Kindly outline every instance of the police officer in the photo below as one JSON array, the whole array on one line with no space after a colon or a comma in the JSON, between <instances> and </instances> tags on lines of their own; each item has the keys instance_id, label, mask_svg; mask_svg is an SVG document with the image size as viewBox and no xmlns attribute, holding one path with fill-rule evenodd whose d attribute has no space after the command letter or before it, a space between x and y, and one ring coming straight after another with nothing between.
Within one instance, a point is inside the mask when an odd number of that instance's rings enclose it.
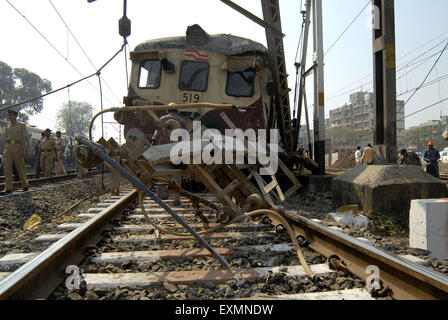
<instances>
[{"instance_id":1,"label":"police officer","mask_svg":"<svg viewBox=\"0 0 448 320\"><path fill-rule=\"evenodd\" d=\"M56 134L55 146L56 148L55 169L57 177L58 176L63 175L67 175L64 165L64 160L65 148L66 142L62 139L60 131L57 131Z\"/></svg>"},{"instance_id":2,"label":"police officer","mask_svg":"<svg viewBox=\"0 0 448 320\"><path fill-rule=\"evenodd\" d=\"M50 177L51 175L53 159L57 156L56 153L56 149L55 142L53 138L51 138L51 130L46 128L45 133L46 135L44 140L41 141L39 145L39 149L41 153L40 163L42 171L44 172L45 177Z\"/></svg>"},{"instance_id":3,"label":"police officer","mask_svg":"<svg viewBox=\"0 0 448 320\"><path fill-rule=\"evenodd\" d=\"M13 189L12 178L13 174L12 167L15 165L21 181L23 192L28 191L28 183L26 177L26 173L24 159L27 134L25 124L17 121L18 112L14 110L8 110L8 115L11 123L5 128L5 149L4 154L5 176L5 191L1 193L3 195L12 193Z\"/></svg>"},{"instance_id":4,"label":"police officer","mask_svg":"<svg viewBox=\"0 0 448 320\"><path fill-rule=\"evenodd\" d=\"M35 170L35 178L38 179L40 178L41 168L40 162L41 154L41 153L39 148L40 142L44 140L46 136L45 132L42 132L41 134L41 138L39 142L39 143L37 143L34 149L35 149L35 166L34 164Z\"/></svg>"}]
</instances>

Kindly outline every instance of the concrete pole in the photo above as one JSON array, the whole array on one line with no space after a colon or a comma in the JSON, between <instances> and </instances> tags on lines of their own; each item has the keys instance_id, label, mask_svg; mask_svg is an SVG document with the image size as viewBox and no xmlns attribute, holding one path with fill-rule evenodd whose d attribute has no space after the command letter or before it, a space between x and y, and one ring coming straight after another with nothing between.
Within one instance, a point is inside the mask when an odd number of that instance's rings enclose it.
<instances>
[{"instance_id":1,"label":"concrete pole","mask_svg":"<svg viewBox=\"0 0 448 320\"><path fill-rule=\"evenodd\" d=\"M394 0L373 0L373 13L374 17L373 34L374 95L375 112L374 141L376 148L381 148L383 157L383 161L387 163L396 163L397 159L397 117L396 94L396 69L395 36Z\"/></svg>"},{"instance_id":2,"label":"concrete pole","mask_svg":"<svg viewBox=\"0 0 448 320\"><path fill-rule=\"evenodd\" d=\"M324 61L323 38L322 4L322 0L313 0L313 10L314 16L313 22L314 42L314 63L316 67L314 70L314 144L314 159L319 165L319 175L325 175L325 112L324 89Z\"/></svg>"}]
</instances>

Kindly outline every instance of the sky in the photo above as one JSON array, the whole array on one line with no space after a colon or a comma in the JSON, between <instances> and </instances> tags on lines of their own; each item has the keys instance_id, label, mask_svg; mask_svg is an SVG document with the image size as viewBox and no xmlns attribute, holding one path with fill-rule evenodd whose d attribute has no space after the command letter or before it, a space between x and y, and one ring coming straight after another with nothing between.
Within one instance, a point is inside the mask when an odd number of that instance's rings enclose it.
<instances>
[{"instance_id":1,"label":"sky","mask_svg":"<svg viewBox=\"0 0 448 320\"><path fill-rule=\"evenodd\" d=\"M0 0L0 27L2 31L2 47L0 51L0 60L15 68L25 68L51 81L54 89L64 86L92 73L116 53L122 44L122 39L118 33L118 19L122 16L123 0L98 0L90 4L85 0ZM144 40L172 36L183 36L189 25L198 24L210 34L228 33L247 38L266 44L266 37L263 29L218 0L169 0L159 1L129 0L127 16L132 20L132 33L128 40L131 51ZM448 40L448 0L429 0L424 2L415 0L395 0L396 44L398 73L397 92L399 99L406 100L422 82ZM348 102L350 93L360 90L372 90L372 62L371 6L368 7L325 57L325 81L326 113ZM91 103L96 111L100 111L100 97L98 91L98 80L95 76L89 81L73 86L69 92L65 90L45 98L43 112L31 118L30 124L43 128L58 129L55 119L57 111L68 99ZM323 0L324 51L328 49L367 3L363 0ZM289 73L289 87L294 89L295 75L294 63L302 24L301 0L280 0L281 13L287 69ZM124 53L120 53L102 72L104 107L120 106L127 90ZM406 115L410 113L448 97L448 80L444 79L418 91L406 106ZM405 120L407 128L448 114L448 101ZM448 52L445 52L426 82L446 76L448 69ZM233 1L262 18L261 2L257 0L235 0ZM119 126L111 124L105 124L105 136L118 138ZM15 6L48 40L59 52L50 45L9 3ZM312 106L312 75L307 80L308 104ZM53 4L77 40L70 33L54 9ZM432 55L434 56L419 65L414 62ZM421 57L417 57L438 44L438 46ZM310 38L309 57L312 53L312 39ZM78 46L76 40L80 43L88 58ZM104 118L106 122L113 121L112 116ZM99 137L98 122L95 137ZM67 61L77 68L78 74ZM308 66L312 63L308 58Z\"/></svg>"}]
</instances>

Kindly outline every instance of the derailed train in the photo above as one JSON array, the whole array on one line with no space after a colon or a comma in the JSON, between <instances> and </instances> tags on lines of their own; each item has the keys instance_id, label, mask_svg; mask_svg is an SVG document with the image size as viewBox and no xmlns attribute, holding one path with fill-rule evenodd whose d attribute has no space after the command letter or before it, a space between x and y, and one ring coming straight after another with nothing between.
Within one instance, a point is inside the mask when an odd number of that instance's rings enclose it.
<instances>
[{"instance_id":1,"label":"derailed train","mask_svg":"<svg viewBox=\"0 0 448 320\"><path fill-rule=\"evenodd\" d=\"M188 27L186 37L176 37L151 40L139 44L131 54L132 68L128 93L124 100L126 106L135 106L208 103L237 105L247 107L246 112L242 113L235 109L219 110L202 106L179 110L179 115L186 122L187 130L192 131L193 121L200 121L203 127L217 129L223 133L228 127L220 116L223 111L239 129L271 129L274 115L267 90L270 76L267 58L267 49L262 45L251 40L231 35L210 35L197 25ZM139 128L147 138L151 138L155 129L150 116L142 110L120 111L115 114L115 119L125 126L125 136L132 128ZM169 110L159 110L156 115L163 116Z\"/></svg>"}]
</instances>

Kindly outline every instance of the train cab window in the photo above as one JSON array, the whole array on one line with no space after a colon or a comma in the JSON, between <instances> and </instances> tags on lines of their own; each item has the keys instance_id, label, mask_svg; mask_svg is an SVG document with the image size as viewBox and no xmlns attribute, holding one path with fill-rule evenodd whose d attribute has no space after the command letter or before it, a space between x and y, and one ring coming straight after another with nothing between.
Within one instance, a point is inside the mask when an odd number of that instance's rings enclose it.
<instances>
[{"instance_id":1,"label":"train cab window","mask_svg":"<svg viewBox=\"0 0 448 320\"><path fill-rule=\"evenodd\" d=\"M193 61L186 60L182 62L180 76L179 86L180 90L189 91L198 91L203 92L207 90L208 83L209 69L209 63L205 62Z\"/></svg>"},{"instance_id":2,"label":"train cab window","mask_svg":"<svg viewBox=\"0 0 448 320\"><path fill-rule=\"evenodd\" d=\"M230 96L241 97L251 97L254 95L255 75L255 70L251 68L245 71L239 72L230 72L228 73L226 90L226 94Z\"/></svg>"},{"instance_id":3,"label":"train cab window","mask_svg":"<svg viewBox=\"0 0 448 320\"><path fill-rule=\"evenodd\" d=\"M161 77L161 62L158 60L146 60L141 63L140 68L139 82L138 83L139 88L143 88L156 89L160 87Z\"/></svg>"}]
</instances>

